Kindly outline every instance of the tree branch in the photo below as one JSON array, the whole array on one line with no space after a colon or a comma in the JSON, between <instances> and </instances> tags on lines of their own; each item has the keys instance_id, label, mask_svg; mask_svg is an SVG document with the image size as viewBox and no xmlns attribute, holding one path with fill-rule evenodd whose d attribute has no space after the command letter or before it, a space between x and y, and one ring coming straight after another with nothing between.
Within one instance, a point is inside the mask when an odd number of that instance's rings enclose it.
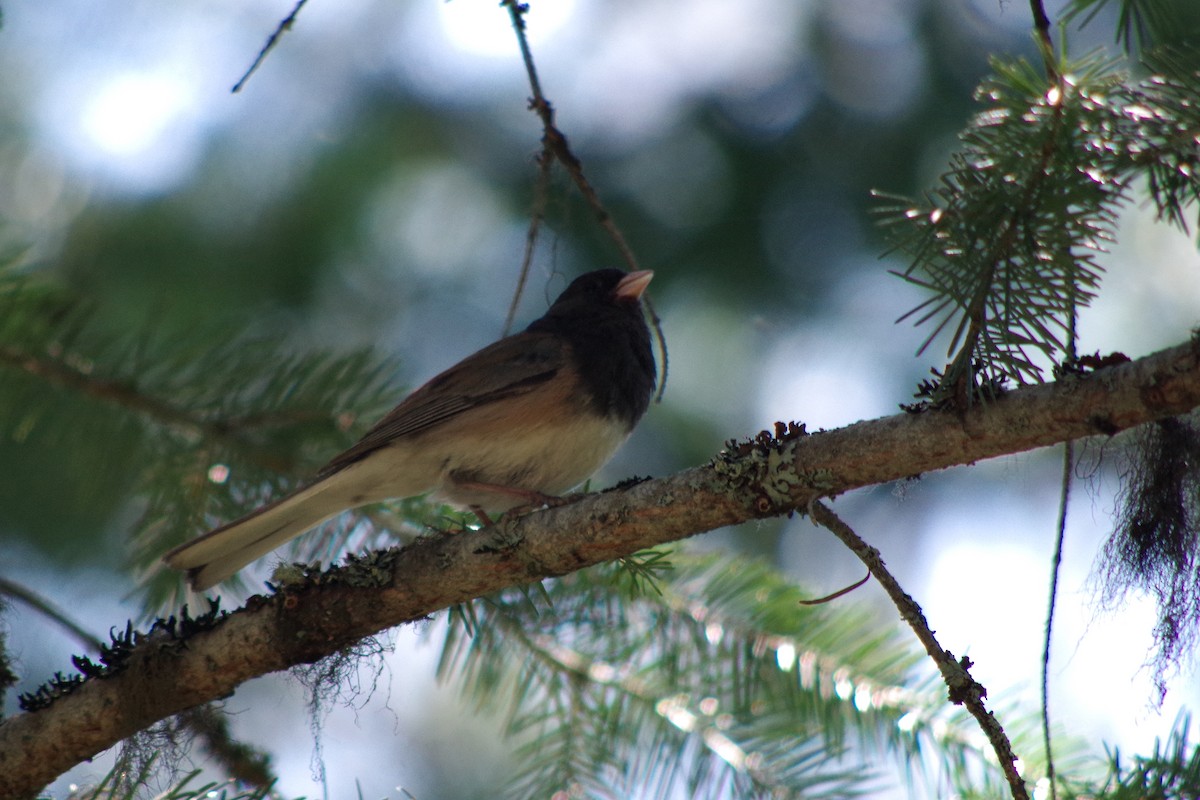
<instances>
[{"instance_id":1,"label":"tree branch","mask_svg":"<svg viewBox=\"0 0 1200 800\"><path fill-rule=\"evenodd\" d=\"M251 65L231 89L231 93L239 93L248 80L257 70L276 46L284 33L291 30L302 7L306 4L307 0L297 0L291 12L278 25L259 52Z\"/></svg>"},{"instance_id":2,"label":"tree branch","mask_svg":"<svg viewBox=\"0 0 1200 800\"><path fill-rule=\"evenodd\" d=\"M141 391L129 382L93 375L66 359L37 354L15 347L0 345L0 367L10 367L44 381L50 385L65 388L86 397L110 404L151 421L165 428L179 429L193 435L226 445L240 453L249 461L271 471L286 474L295 471L295 465L251 446L241 434L241 430L262 426L302 422L299 416L268 415L214 421Z\"/></svg>"},{"instance_id":3,"label":"tree branch","mask_svg":"<svg viewBox=\"0 0 1200 800\"><path fill-rule=\"evenodd\" d=\"M543 92L525 30L525 15L529 10L527 5L516 0L502 0L501 5L508 9L531 89L530 108L537 114L543 125L543 147L561 163L592 211L598 223L613 241L629 271L636 271L640 269L637 259L624 236L601 201L598 193L584 173L582 163L570 148L566 137L556 125L554 108Z\"/></svg>"},{"instance_id":4,"label":"tree branch","mask_svg":"<svg viewBox=\"0 0 1200 800\"><path fill-rule=\"evenodd\" d=\"M525 30L525 15L529 10L528 4L515 0L502 0L501 6L507 8L518 43L531 91L529 106L538 116L543 125L542 152L539 158L539 192L548 182L551 156L561 163L594 215L596 221L612 240L629 271L636 271L641 268L635 255L624 235L600 199L599 194L584 173L582 163L571 149L566 136L556 125L554 108L543 92L535 63ZM658 341L660 373L656 402L661 400L665 390L668 372L668 355L661 329L661 322L649 297L643 297L643 304L650 317ZM535 212L531 219L520 282L517 289L505 328L507 333L513 311L517 304L528 268L540 221L541 204L535 204Z\"/></svg>"},{"instance_id":5,"label":"tree branch","mask_svg":"<svg viewBox=\"0 0 1200 800\"><path fill-rule=\"evenodd\" d=\"M814 499L808 509L811 519L832 532L860 559L885 590L903 619L912 629L938 668L948 689L950 702L965 706L981 727L993 748L1000 768L1008 782L1013 800L1028 800L1029 796L1026 786L1017 769L1017 759L1010 740L997 719L985 706L986 690L969 672L972 663L966 656L958 659L938 642L920 607L887 568L879 551L868 544L827 506Z\"/></svg>"},{"instance_id":6,"label":"tree branch","mask_svg":"<svg viewBox=\"0 0 1200 800\"><path fill-rule=\"evenodd\" d=\"M1014 391L962 413L934 412L896 415L811 435L783 426L779 435L728 448L707 464L666 477L598 494L472 532L431 536L400 550L383 551L266 597L257 597L207 630L178 636L160 630L135 646L107 676L92 679L38 711L21 714L0 723L0 798L28 796L69 768L167 716L232 693L245 680L340 652L361 638L503 588L563 574L715 528L804 509L814 498L1096 434L1108 434L1200 407L1200 344L1189 342L1138 360Z\"/></svg>"}]
</instances>

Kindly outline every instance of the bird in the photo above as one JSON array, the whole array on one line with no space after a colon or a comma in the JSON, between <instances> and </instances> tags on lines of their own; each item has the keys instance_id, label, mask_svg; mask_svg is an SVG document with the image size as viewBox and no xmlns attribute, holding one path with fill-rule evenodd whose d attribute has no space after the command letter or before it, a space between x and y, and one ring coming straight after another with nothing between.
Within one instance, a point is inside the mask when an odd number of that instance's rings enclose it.
<instances>
[{"instance_id":1,"label":"bird","mask_svg":"<svg viewBox=\"0 0 1200 800\"><path fill-rule=\"evenodd\" d=\"M458 362L413 391L350 448L332 458L310 481L291 493L169 551L162 558L168 567L186 572L193 590L209 589L285 543L345 511L375 502L426 494L450 504L474 510L486 525L490 515L549 501L578 485L610 459L646 412L656 383L655 361L640 299L655 273L649 270L627 272L613 268L590 271L574 279L541 317L519 333L506 336Z\"/></svg>"}]
</instances>

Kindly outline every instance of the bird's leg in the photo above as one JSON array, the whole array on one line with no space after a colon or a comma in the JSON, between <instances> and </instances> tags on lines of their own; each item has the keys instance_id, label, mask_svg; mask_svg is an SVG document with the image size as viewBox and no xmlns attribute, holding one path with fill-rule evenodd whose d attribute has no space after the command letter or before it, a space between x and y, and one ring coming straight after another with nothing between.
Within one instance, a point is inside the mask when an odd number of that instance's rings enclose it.
<instances>
[{"instance_id":1,"label":"bird's leg","mask_svg":"<svg viewBox=\"0 0 1200 800\"><path fill-rule=\"evenodd\" d=\"M561 498L536 491L522 488L475 481L455 481L456 490L485 494L490 494L519 501L516 506L509 506L510 510L514 509L524 511L545 505L555 505L561 503ZM472 504L468 507L480 520L485 526L493 524L493 520L480 505Z\"/></svg>"},{"instance_id":2,"label":"bird's leg","mask_svg":"<svg viewBox=\"0 0 1200 800\"><path fill-rule=\"evenodd\" d=\"M469 508L476 516L485 527L493 526L494 522L484 510L483 508L477 505L470 505Z\"/></svg>"},{"instance_id":3,"label":"bird's leg","mask_svg":"<svg viewBox=\"0 0 1200 800\"><path fill-rule=\"evenodd\" d=\"M583 494L577 493L569 495L563 496L544 495L540 495L536 501L523 505L514 507L505 512L505 515L520 516L543 507L548 508L553 508L570 503L584 496Z\"/></svg>"}]
</instances>

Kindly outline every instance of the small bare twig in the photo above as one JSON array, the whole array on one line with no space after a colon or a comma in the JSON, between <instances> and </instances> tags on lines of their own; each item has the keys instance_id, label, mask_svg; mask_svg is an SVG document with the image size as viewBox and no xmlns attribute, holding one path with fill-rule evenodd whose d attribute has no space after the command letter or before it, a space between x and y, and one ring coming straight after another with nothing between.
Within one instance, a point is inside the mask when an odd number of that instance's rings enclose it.
<instances>
[{"instance_id":1,"label":"small bare twig","mask_svg":"<svg viewBox=\"0 0 1200 800\"><path fill-rule=\"evenodd\" d=\"M1016 757L1010 741L995 716L984 707L986 688L971 677L968 670L972 664L968 658L956 659L950 651L941 647L929 626L919 605L907 594L893 575L888 571L879 551L865 542L827 506L815 497L808 505L809 518L834 533L865 564L883 587L898 609L903 620L908 623L938 667L949 689L949 699L957 705L964 705L977 720L991 744L1010 787L1014 800L1030 800L1023 780L1015 768Z\"/></svg>"},{"instance_id":2,"label":"small bare twig","mask_svg":"<svg viewBox=\"0 0 1200 800\"><path fill-rule=\"evenodd\" d=\"M1051 800L1056 800L1055 771L1049 713L1049 671L1052 636L1061 568L1072 473L1074 465L1074 440L1064 442L1063 470L1055 545L1053 556L1047 614L1045 624L1041 669L1041 709L1043 742L1047 765L1046 775L1049 782Z\"/></svg>"},{"instance_id":3,"label":"small bare twig","mask_svg":"<svg viewBox=\"0 0 1200 800\"><path fill-rule=\"evenodd\" d=\"M1041 715L1044 753L1046 760L1046 776L1049 782L1050 800L1057 800L1056 774L1050 721L1049 698L1049 674L1052 637L1069 505L1071 483L1075 458L1074 440L1067 440L1064 445L1059 511L1056 528L1055 546L1053 554L1050 587L1045 625L1041 669ZM1066 364L1075 364L1077 360L1077 323L1078 317L1077 284L1073 277L1067 283L1069 300L1067 317ZM1066 253L1067 263L1071 263L1070 254Z\"/></svg>"},{"instance_id":4,"label":"small bare twig","mask_svg":"<svg viewBox=\"0 0 1200 800\"><path fill-rule=\"evenodd\" d=\"M1054 56L1054 48L1050 30L1051 22L1045 9L1043 0L1029 0L1036 34L1043 53L1043 58L1048 78L1053 83L1058 83L1060 78Z\"/></svg>"},{"instance_id":5,"label":"small bare twig","mask_svg":"<svg viewBox=\"0 0 1200 800\"><path fill-rule=\"evenodd\" d=\"M518 43L531 91L529 106L538 116L543 126L543 161L549 153L564 167L597 220L615 245L629 271L641 270L636 257L624 236L601 201L597 192L583 172L582 163L570 148L567 138L556 126L554 108L544 94L526 34L524 16L529 9L527 4L513 0L502 0L501 6L507 8ZM649 314L658 339L661 368L659 387L655 400L660 402L665 390L668 368L667 352L660 321L648 297L642 300ZM515 307L520 290L519 286L514 302Z\"/></svg>"},{"instance_id":6,"label":"small bare twig","mask_svg":"<svg viewBox=\"0 0 1200 800\"><path fill-rule=\"evenodd\" d=\"M0 593L23 603L57 624L72 635L83 646L94 652L99 652L104 643L73 620L64 612L49 601L30 589L7 578L0 577Z\"/></svg>"},{"instance_id":7,"label":"small bare twig","mask_svg":"<svg viewBox=\"0 0 1200 800\"><path fill-rule=\"evenodd\" d=\"M799 601L801 605L813 606L827 603L839 598L859 588L867 583L871 577L871 573L869 570L867 574L863 579L825 596L819 598Z\"/></svg>"},{"instance_id":8,"label":"small bare twig","mask_svg":"<svg viewBox=\"0 0 1200 800\"><path fill-rule=\"evenodd\" d=\"M530 109L536 112L543 125L543 145L546 152L551 153L563 165L602 227L613 241L630 272L640 269L635 255L583 171L582 163L571 150L566 137L556 126L553 106L544 95L525 31L524 15L528 10L528 6L515 0L506 0L501 4L508 9L521 53L532 94L529 103Z\"/></svg>"},{"instance_id":9,"label":"small bare twig","mask_svg":"<svg viewBox=\"0 0 1200 800\"><path fill-rule=\"evenodd\" d=\"M1042 0L1030 0L1031 11L1034 21L1035 28L1042 42L1048 46L1051 44L1050 33L1051 22L1046 11Z\"/></svg>"},{"instance_id":10,"label":"small bare twig","mask_svg":"<svg viewBox=\"0 0 1200 800\"><path fill-rule=\"evenodd\" d=\"M260 51L251 65L232 88L230 93L239 93L252 74L256 72L267 56L276 46L283 34L292 28L300 10L306 4L307 0L298 0L288 16L281 20Z\"/></svg>"},{"instance_id":11,"label":"small bare twig","mask_svg":"<svg viewBox=\"0 0 1200 800\"><path fill-rule=\"evenodd\" d=\"M511 332L518 306L526 284L541 226L544 219L553 159L552 153L545 146L537 158L538 174L536 182L529 226L527 231L525 248L518 280L506 318L502 335L507 335Z\"/></svg>"},{"instance_id":12,"label":"small bare twig","mask_svg":"<svg viewBox=\"0 0 1200 800\"><path fill-rule=\"evenodd\" d=\"M528 6L515 0L504 0L502 4L508 11L521 53L531 90L530 107L538 116L543 126L543 146L563 165L602 227L613 241L630 272L640 269L637 259L624 236L601 201L597 192L583 172L582 163L570 148L567 138L556 126L554 109L544 94L525 31L524 15L528 10Z\"/></svg>"}]
</instances>

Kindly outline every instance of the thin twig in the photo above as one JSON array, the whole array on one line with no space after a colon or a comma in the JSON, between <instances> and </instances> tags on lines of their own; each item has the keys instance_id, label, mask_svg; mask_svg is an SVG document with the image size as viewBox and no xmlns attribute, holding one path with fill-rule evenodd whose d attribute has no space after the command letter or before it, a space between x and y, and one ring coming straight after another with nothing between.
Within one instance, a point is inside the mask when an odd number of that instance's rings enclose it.
<instances>
[{"instance_id":1,"label":"thin twig","mask_svg":"<svg viewBox=\"0 0 1200 800\"><path fill-rule=\"evenodd\" d=\"M99 652L103 645L103 642L74 621L52 603L26 587L0 575L0 594L6 595L21 602L37 611L67 631L84 646L94 652Z\"/></svg>"},{"instance_id":2,"label":"thin twig","mask_svg":"<svg viewBox=\"0 0 1200 800\"><path fill-rule=\"evenodd\" d=\"M1059 511L1056 529L1055 547L1052 558L1052 570L1044 636L1041 669L1041 709L1043 740L1046 763L1046 772L1050 790L1050 800L1057 800L1056 777L1053 754L1049 707L1049 675L1052 635L1060 576L1074 458L1074 440L1067 440L1064 445ZM1077 283L1072 274L1067 283L1068 295L1066 351L1066 363L1075 364L1077 357L1077 322L1078 318ZM1074 265L1067 252L1067 263Z\"/></svg>"},{"instance_id":3,"label":"thin twig","mask_svg":"<svg viewBox=\"0 0 1200 800\"><path fill-rule=\"evenodd\" d=\"M819 598L799 601L801 605L813 606L827 603L839 598L859 588L867 583L871 577L871 573L869 570L867 574L863 579L825 596Z\"/></svg>"},{"instance_id":4,"label":"thin twig","mask_svg":"<svg viewBox=\"0 0 1200 800\"><path fill-rule=\"evenodd\" d=\"M537 159L538 165L538 174L535 187L529 227L527 231L525 248L518 280L506 318L502 335L507 335L511 332L518 307L526 285L541 226L544 219L553 157L548 148L544 147Z\"/></svg>"},{"instance_id":5,"label":"thin twig","mask_svg":"<svg viewBox=\"0 0 1200 800\"><path fill-rule=\"evenodd\" d=\"M1035 30L1043 53L1043 57L1047 75L1052 83L1057 83L1060 77L1055 63L1053 42L1050 31L1051 27L1051 22L1046 11L1042 0L1030 0L1031 13L1033 17Z\"/></svg>"},{"instance_id":6,"label":"thin twig","mask_svg":"<svg viewBox=\"0 0 1200 800\"><path fill-rule=\"evenodd\" d=\"M635 255L609 213L600 200L598 194L584 174L581 161L572 152L566 137L556 126L554 109L543 93L537 71L526 35L524 15L528 10L528 6L515 0L505 0L502 4L508 9L521 53L531 90L530 108L537 114L543 125L543 145L562 164L593 211L597 220L613 241L630 271L635 271L640 269Z\"/></svg>"},{"instance_id":7,"label":"thin twig","mask_svg":"<svg viewBox=\"0 0 1200 800\"><path fill-rule=\"evenodd\" d=\"M292 28L300 10L306 4L307 0L298 0L288 16L281 20L260 51L251 65L232 88L230 93L238 93L249 79L257 70L264 61L268 54L273 50L284 33Z\"/></svg>"},{"instance_id":8,"label":"thin twig","mask_svg":"<svg viewBox=\"0 0 1200 800\"><path fill-rule=\"evenodd\" d=\"M1051 44L1050 33L1051 22L1046 11L1042 0L1030 0L1031 11L1034 21L1035 28L1043 42L1048 46Z\"/></svg>"},{"instance_id":9,"label":"thin twig","mask_svg":"<svg viewBox=\"0 0 1200 800\"><path fill-rule=\"evenodd\" d=\"M949 689L949 699L957 705L964 705L976 719L993 747L1000 766L1008 782L1014 800L1029 800L1027 789L1015 766L1017 758L1010 742L998 720L984 705L986 688L972 678L968 670L972 664L968 658L956 659L950 651L941 647L929 626L919 605L907 594L893 575L888 571L879 551L865 542L827 506L814 498L807 508L810 518L833 533L864 563L886 591L898 609L902 619L910 625L941 673Z\"/></svg>"},{"instance_id":10,"label":"thin twig","mask_svg":"<svg viewBox=\"0 0 1200 800\"><path fill-rule=\"evenodd\" d=\"M1074 441L1067 441L1064 446L1062 481L1055 547L1052 558L1052 570L1041 665L1041 709L1044 750L1046 759L1046 774L1049 782L1051 800L1056 800L1055 771L1050 727L1048 689L1051 642L1061 567L1072 472L1074 461Z\"/></svg>"},{"instance_id":11,"label":"thin twig","mask_svg":"<svg viewBox=\"0 0 1200 800\"><path fill-rule=\"evenodd\" d=\"M630 271L636 271L640 269L635 255L583 171L582 164L572 151L565 135L556 127L553 107L544 95L525 31L524 15L528 10L528 6L515 0L505 0L502 4L508 9L521 53L531 90L530 108L537 114L543 125L543 145L565 168L602 227L613 241Z\"/></svg>"},{"instance_id":12,"label":"thin twig","mask_svg":"<svg viewBox=\"0 0 1200 800\"><path fill-rule=\"evenodd\" d=\"M543 153L550 153L562 164L593 213L597 221L615 245L628 270L636 271L641 269L636 257L624 236L601 201L597 192L583 172L582 163L570 148L567 138L556 126L554 108L544 94L526 34L524 16L529 6L517 0L502 0L501 5L507 8L518 43L532 95L528 106L537 114L543 125ZM668 370L667 353L660 321L648 297L642 300L651 318L659 344L661 374L656 401L661 401L665 389Z\"/></svg>"}]
</instances>

